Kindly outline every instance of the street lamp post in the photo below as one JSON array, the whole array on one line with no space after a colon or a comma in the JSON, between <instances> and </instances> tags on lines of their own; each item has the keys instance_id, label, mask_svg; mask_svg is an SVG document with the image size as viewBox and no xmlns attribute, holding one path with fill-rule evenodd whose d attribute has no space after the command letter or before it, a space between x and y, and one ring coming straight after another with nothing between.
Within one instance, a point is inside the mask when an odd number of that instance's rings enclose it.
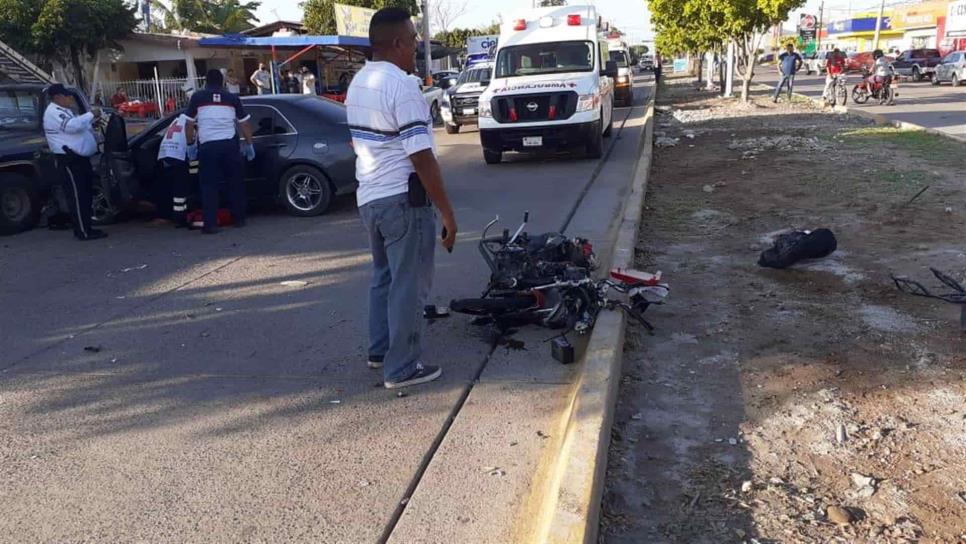
<instances>
[{"instance_id":1,"label":"street lamp post","mask_svg":"<svg viewBox=\"0 0 966 544\"><path fill-rule=\"evenodd\" d=\"M885 0L881 0L879 8L878 13L872 47L873 50L878 49L878 46L883 17Z\"/></svg>"},{"instance_id":2,"label":"street lamp post","mask_svg":"<svg viewBox=\"0 0 966 544\"><path fill-rule=\"evenodd\" d=\"M429 0L422 0L421 6L422 14L422 30L424 45L424 58L425 68L424 81L427 86L431 86L432 82L431 59L432 61L431 52L430 23L429 18Z\"/></svg>"}]
</instances>

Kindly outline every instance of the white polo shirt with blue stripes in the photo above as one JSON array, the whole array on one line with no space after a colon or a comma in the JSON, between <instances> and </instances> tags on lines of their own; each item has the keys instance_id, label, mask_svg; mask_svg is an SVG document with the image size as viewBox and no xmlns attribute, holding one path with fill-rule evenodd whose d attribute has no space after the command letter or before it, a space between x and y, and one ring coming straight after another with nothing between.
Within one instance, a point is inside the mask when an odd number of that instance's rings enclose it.
<instances>
[{"instance_id":1,"label":"white polo shirt with blue stripes","mask_svg":"<svg viewBox=\"0 0 966 544\"><path fill-rule=\"evenodd\" d=\"M409 156L427 149L435 150L431 114L418 82L391 62L369 61L353 78L347 93L347 118L356 156L356 175L359 185L356 195L359 206L375 200L408 192L408 177L415 171Z\"/></svg>"}]
</instances>

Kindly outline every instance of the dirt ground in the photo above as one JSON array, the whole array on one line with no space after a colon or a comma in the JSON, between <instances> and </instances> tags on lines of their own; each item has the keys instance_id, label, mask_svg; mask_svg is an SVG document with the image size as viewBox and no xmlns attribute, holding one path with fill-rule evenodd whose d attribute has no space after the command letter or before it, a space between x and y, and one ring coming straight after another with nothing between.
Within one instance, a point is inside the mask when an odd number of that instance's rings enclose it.
<instances>
[{"instance_id":1,"label":"dirt ground","mask_svg":"<svg viewBox=\"0 0 966 544\"><path fill-rule=\"evenodd\" d=\"M959 306L898 293L889 274L908 275L943 293L927 267L939 268L961 281L966 277L966 176L966 147L937 137L880 127L803 102L772 104L763 91L756 94L753 106L717 99L679 80L659 91L655 152L638 249L638 265L645 270L662 270L672 289L667 304L648 311L656 333L632 325L625 348L624 373L612 437L600 540L605 543L842 542L966 542L966 334L960 330ZM839 246L831 256L780 270L757 266L758 256L778 231L831 228Z\"/></svg>"}]
</instances>

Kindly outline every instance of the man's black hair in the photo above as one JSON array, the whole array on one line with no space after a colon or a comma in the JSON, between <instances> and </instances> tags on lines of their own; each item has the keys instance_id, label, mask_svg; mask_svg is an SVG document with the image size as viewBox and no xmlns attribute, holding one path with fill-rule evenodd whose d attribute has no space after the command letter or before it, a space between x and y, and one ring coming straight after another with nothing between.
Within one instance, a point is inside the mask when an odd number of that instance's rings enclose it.
<instances>
[{"instance_id":1,"label":"man's black hair","mask_svg":"<svg viewBox=\"0 0 966 544\"><path fill-rule=\"evenodd\" d=\"M206 86L212 88L218 88L223 86L224 80L223 75L220 70L216 69L209 69L206 74Z\"/></svg>"},{"instance_id":2,"label":"man's black hair","mask_svg":"<svg viewBox=\"0 0 966 544\"><path fill-rule=\"evenodd\" d=\"M377 46L388 45L395 36L395 32L400 24L410 19L411 15L408 11L402 8L394 7L389 7L378 10L373 16L370 22L369 31L369 38L371 46Z\"/></svg>"}]
</instances>

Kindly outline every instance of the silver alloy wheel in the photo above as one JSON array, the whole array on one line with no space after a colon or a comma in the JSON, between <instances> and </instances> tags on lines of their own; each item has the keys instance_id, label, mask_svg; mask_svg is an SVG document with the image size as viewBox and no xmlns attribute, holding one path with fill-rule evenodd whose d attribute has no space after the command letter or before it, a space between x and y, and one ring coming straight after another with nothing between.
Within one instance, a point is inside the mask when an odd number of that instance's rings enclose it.
<instances>
[{"instance_id":1,"label":"silver alloy wheel","mask_svg":"<svg viewBox=\"0 0 966 544\"><path fill-rule=\"evenodd\" d=\"M107 194L104 192L102 183L96 183L92 190L92 217L95 222L103 222L107 221L117 213Z\"/></svg>"},{"instance_id":2,"label":"silver alloy wheel","mask_svg":"<svg viewBox=\"0 0 966 544\"><path fill-rule=\"evenodd\" d=\"M301 211L307 212L315 209L321 204L323 189L321 184L324 183L315 176L307 173L297 173L288 179L286 185L286 198L291 206Z\"/></svg>"}]
</instances>

